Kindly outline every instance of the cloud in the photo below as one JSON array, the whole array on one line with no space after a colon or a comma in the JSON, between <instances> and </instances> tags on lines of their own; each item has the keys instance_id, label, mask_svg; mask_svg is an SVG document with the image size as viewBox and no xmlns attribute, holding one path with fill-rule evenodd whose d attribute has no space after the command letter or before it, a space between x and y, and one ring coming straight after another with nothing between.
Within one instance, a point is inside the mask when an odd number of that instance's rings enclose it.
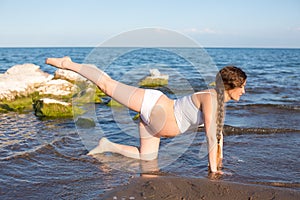
<instances>
[{"instance_id":1,"label":"cloud","mask_svg":"<svg viewBox=\"0 0 300 200\"><path fill-rule=\"evenodd\" d=\"M182 32L189 34L215 34L219 33L215 30L208 27L206 28L200 29L194 28L186 29Z\"/></svg>"},{"instance_id":2,"label":"cloud","mask_svg":"<svg viewBox=\"0 0 300 200\"><path fill-rule=\"evenodd\" d=\"M136 29L124 32L113 37L101 44L102 47L199 47L194 41L187 37L177 32L171 30L159 28L142 28L140 29Z\"/></svg>"},{"instance_id":3,"label":"cloud","mask_svg":"<svg viewBox=\"0 0 300 200\"><path fill-rule=\"evenodd\" d=\"M288 30L286 31L295 32L299 32L300 31L300 27L290 27L286 29Z\"/></svg>"}]
</instances>

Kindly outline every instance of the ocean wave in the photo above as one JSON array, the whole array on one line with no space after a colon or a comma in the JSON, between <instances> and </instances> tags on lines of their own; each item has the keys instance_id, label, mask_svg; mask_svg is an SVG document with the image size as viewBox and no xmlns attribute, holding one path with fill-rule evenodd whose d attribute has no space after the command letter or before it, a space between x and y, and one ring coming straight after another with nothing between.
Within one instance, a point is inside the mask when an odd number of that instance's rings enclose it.
<instances>
[{"instance_id":1,"label":"ocean wave","mask_svg":"<svg viewBox=\"0 0 300 200\"><path fill-rule=\"evenodd\" d=\"M284 104L245 104L243 105L227 106L226 109L231 110L247 109L252 108L263 108L276 109L291 110L300 111L300 105Z\"/></svg>"},{"instance_id":2,"label":"ocean wave","mask_svg":"<svg viewBox=\"0 0 300 200\"><path fill-rule=\"evenodd\" d=\"M228 125L224 125L223 131L224 133L224 135L233 135L252 134L265 134L284 133L300 133L300 130L294 129L276 128L268 128L250 127L236 127ZM204 129L203 127L199 127L198 131L204 131Z\"/></svg>"},{"instance_id":3,"label":"ocean wave","mask_svg":"<svg viewBox=\"0 0 300 200\"><path fill-rule=\"evenodd\" d=\"M0 161L6 161L16 159L22 158L27 159L25 158L30 158L34 157L37 152L42 149L53 149L54 147L50 144L43 144L41 145L36 147L36 148L29 150L21 152L16 152L12 155L7 156L0 158Z\"/></svg>"},{"instance_id":4,"label":"ocean wave","mask_svg":"<svg viewBox=\"0 0 300 200\"><path fill-rule=\"evenodd\" d=\"M279 128L267 128L249 127L244 127L246 128L240 127L236 127L228 125L225 125L224 128L224 135L230 135L247 134L265 134L282 133L300 133L300 130L291 129Z\"/></svg>"},{"instance_id":5,"label":"ocean wave","mask_svg":"<svg viewBox=\"0 0 300 200\"><path fill-rule=\"evenodd\" d=\"M6 161L18 159L28 159L26 160L34 159L37 155L44 154L55 154L56 157L64 158L70 160L74 161L75 160L86 162L90 162L94 163L95 161L94 159L90 159L90 157L84 155L86 155L88 150L81 148L77 146L79 145L72 142L70 144L77 147L66 147L66 140L67 140L71 139L67 137L63 137L48 143L42 144L32 149L26 151L20 152L15 152L14 154L4 157L0 157L0 161ZM61 147L63 143L64 147ZM78 148L76 149L73 148Z\"/></svg>"}]
</instances>

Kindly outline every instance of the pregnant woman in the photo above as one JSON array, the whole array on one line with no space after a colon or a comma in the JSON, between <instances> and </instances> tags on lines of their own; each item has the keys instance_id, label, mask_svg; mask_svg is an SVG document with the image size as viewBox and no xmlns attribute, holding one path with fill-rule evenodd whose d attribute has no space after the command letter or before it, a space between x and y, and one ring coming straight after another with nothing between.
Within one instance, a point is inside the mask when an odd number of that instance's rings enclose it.
<instances>
[{"instance_id":1,"label":"pregnant woman","mask_svg":"<svg viewBox=\"0 0 300 200\"><path fill-rule=\"evenodd\" d=\"M238 101L245 92L245 87L247 75L239 68L232 66L226 66L217 73L215 81L216 85L214 89L209 89L194 93L175 100L169 98L160 91L151 89L144 89L126 85L111 78L104 72L93 65L75 63L67 56L62 58L48 58L45 63L56 67L74 71L90 80L94 83L106 94L125 106L132 110L140 113L139 131L140 139L140 146L138 147L114 143L104 137L100 139L98 146L89 152L90 155L106 152L118 153L128 157L144 160L153 160L157 158L161 137L174 137L179 134L183 134L188 130L204 124L205 131L208 145L208 158L210 173L223 174L221 170L223 154L223 136L222 132L224 119L224 107L226 102L230 100Z\"/></svg>"}]
</instances>

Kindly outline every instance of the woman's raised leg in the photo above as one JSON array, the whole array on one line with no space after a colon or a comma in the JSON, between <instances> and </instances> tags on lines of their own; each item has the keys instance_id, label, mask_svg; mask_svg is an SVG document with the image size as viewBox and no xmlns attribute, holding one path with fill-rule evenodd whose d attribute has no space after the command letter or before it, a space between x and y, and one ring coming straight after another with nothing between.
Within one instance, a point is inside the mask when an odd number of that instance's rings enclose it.
<instances>
[{"instance_id":1,"label":"woman's raised leg","mask_svg":"<svg viewBox=\"0 0 300 200\"><path fill-rule=\"evenodd\" d=\"M144 89L143 89L127 85L124 84L112 79L104 72L99 69L93 65L85 64L80 64L73 62L69 57L62 58L48 58L45 63L59 68L71 70L78 73L93 82L106 94L130 109L140 113L145 91ZM98 146L90 151L89 155L106 152L118 153L128 157L145 160L152 160L157 158L160 141L160 138L155 136L158 131L152 130L141 121L139 125L140 141L140 148L132 146L117 144L110 141L106 138L102 138L99 142Z\"/></svg>"},{"instance_id":2,"label":"woman's raised leg","mask_svg":"<svg viewBox=\"0 0 300 200\"><path fill-rule=\"evenodd\" d=\"M128 108L137 112L140 112L145 90L143 89L131 86L124 84L112 79L104 72L93 65L87 64L81 64L73 62L69 57L65 57L61 58L48 58L45 63L62 69L67 69L76 72L95 83L103 92Z\"/></svg>"}]
</instances>

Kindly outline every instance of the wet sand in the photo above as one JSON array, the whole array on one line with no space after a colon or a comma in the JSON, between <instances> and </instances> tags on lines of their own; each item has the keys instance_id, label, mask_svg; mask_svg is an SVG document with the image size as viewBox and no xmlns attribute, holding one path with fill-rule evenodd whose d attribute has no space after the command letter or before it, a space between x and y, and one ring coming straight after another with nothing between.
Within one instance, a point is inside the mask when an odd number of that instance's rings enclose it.
<instances>
[{"instance_id":1,"label":"wet sand","mask_svg":"<svg viewBox=\"0 0 300 200\"><path fill-rule=\"evenodd\" d=\"M134 179L127 185L121 186L104 194L103 199L111 199L116 200L121 199L123 200L128 199L133 200L144 199L167 200L167 199L182 200L217 200L222 199L227 200L261 200L261 199L265 200L272 199L289 200L300 199L300 192L295 190L283 188L265 186L250 184L245 184L228 182L217 180L212 180L201 178L198 179L194 178L167 177L146 178L143 177Z\"/></svg>"}]
</instances>

